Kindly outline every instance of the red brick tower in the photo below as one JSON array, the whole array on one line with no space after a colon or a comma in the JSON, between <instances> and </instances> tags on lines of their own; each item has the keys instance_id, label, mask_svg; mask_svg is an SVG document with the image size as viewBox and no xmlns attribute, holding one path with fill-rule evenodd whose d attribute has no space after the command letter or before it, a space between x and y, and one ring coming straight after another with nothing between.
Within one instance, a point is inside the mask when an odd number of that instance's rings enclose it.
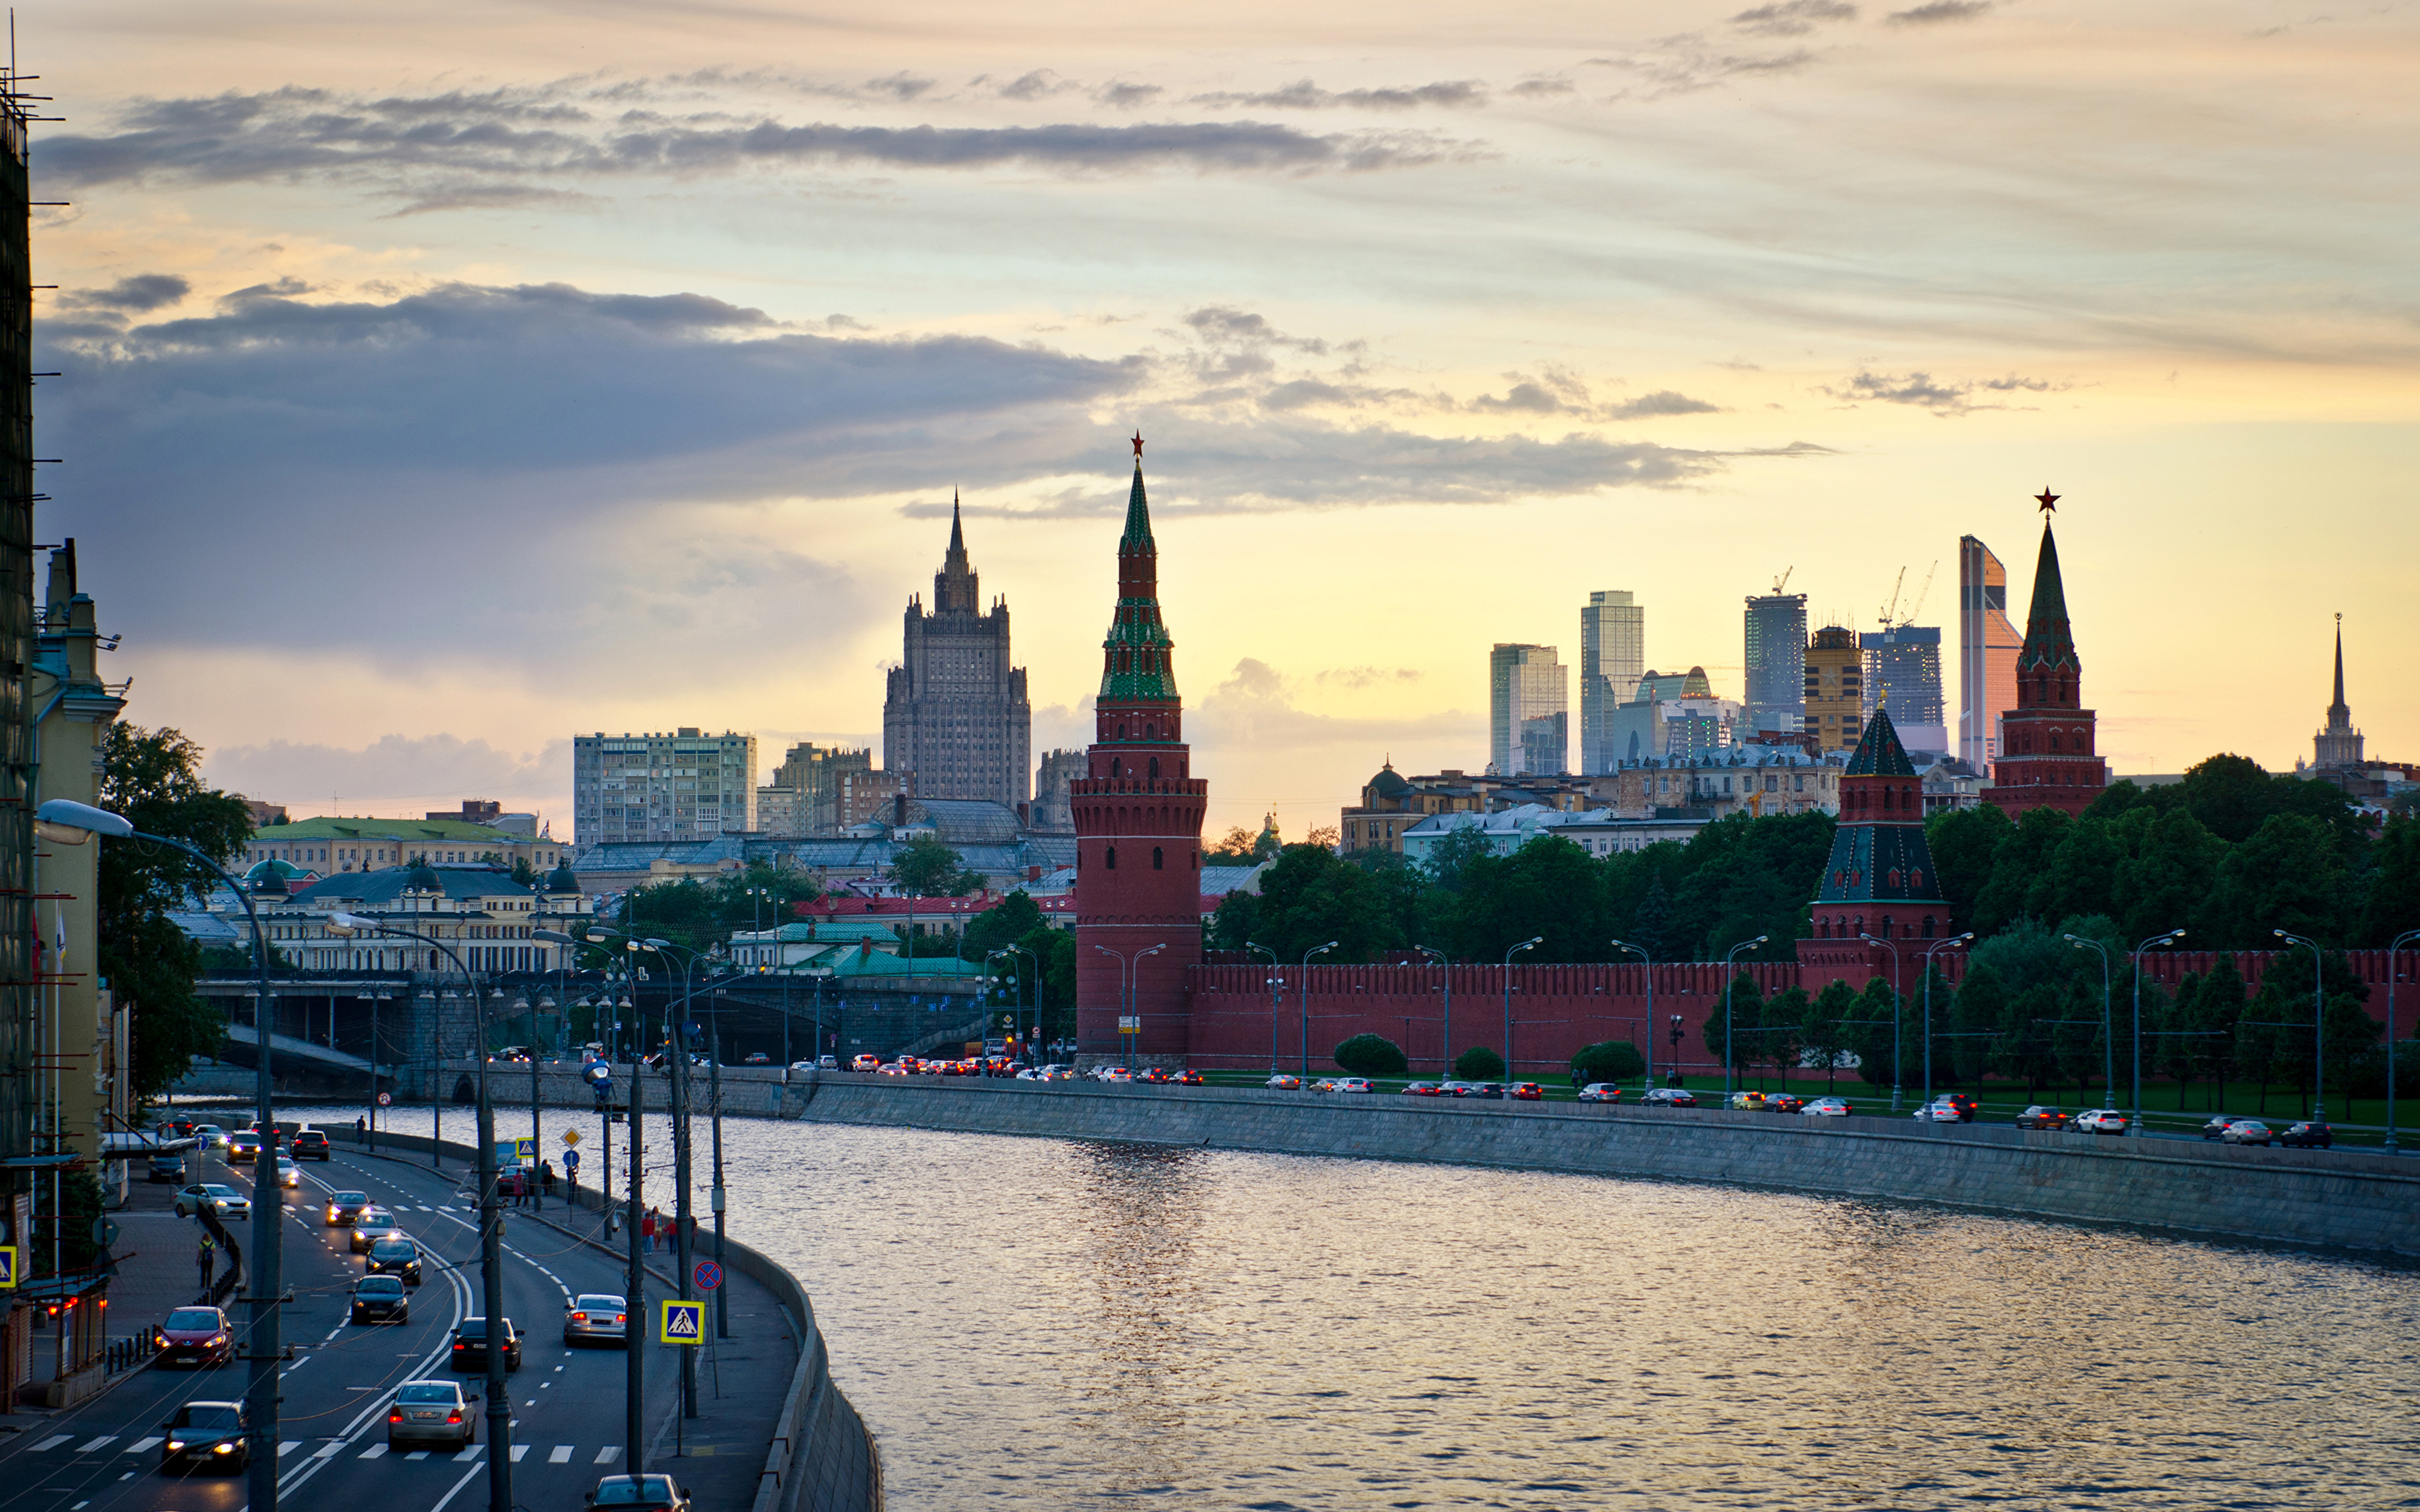
<instances>
[{"instance_id":1,"label":"red brick tower","mask_svg":"<svg viewBox=\"0 0 2420 1512\"><path fill-rule=\"evenodd\" d=\"M1078 844L1077 903L1078 1051L1085 1056L1122 1056L1130 1038L1137 1056L1173 1062L1186 1056L1188 1039L1187 969L1200 963L1200 839L1206 803L1206 781L1191 778L1182 733L1182 707L1172 671L1172 647L1156 599L1156 550L1148 517L1138 434L1127 515L1118 548L1119 586L1096 704L1096 741L1088 748L1086 775L1070 782L1070 800ZM1139 1035L1121 1036L1118 1019L1130 1012L1141 1020Z\"/></svg>"},{"instance_id":2,"label":"red brick tower","mask_svg":"<svg viewBox=\"0 0 2420 1512\"><path fill-rule=\"evenodd\" d=\"M2071 634L2055 539L2048 517L2058 497L2046 491L2038 497L2044 513L2044 527L2024 640L2016 667L2017 706L2003 716L2003 750L1993 764L1993 784L1983 795L2013 816L2034 808L2054 808L2077 816L2107 787L2106 764L2096 752L2096 711L2081 707L2081 665Z\"/></svg>"},{"instance_id":3,"label":"red brick tower","mask_svg":"<svg viewBox=\"0 0 2420 1512\"><path fill-rule=\"evenodd\" d=\"M1949 933L1949 912L1926 837L1921 781L1898 737L1886 707L1878 706L1867 725L1840 780L1840 810L1830 854L1810 914L1816 941L1857 942L1867 933L1882 939L1928 941ZM1811 951L1804 941L1798 953L1802 963L1816 964L1823 946ZM1861 943L1846 949L1864 954Z\"/></svg>"}]
</instances>

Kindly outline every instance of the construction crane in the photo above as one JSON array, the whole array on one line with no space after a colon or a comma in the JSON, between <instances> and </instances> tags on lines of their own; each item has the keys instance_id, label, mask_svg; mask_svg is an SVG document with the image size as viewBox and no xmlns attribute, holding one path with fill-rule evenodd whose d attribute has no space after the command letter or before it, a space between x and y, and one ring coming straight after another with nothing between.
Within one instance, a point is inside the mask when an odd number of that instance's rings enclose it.
<instances>
[{"instance_id":1,"label":"construction crane","mask_svg":"<svg viewBox=\"0 0 2420 1512\"><path fill-rule=\"evenodd\" d=\"M1788 579L1794 571L1794 565L1786 568L1784 573L1774 581L1772 592L1773 596L1779 596L1783 594Z\"/></svg>"},{"instance_id":2,"label":"construction crane","mask_svg":"<svg viewBox=\"0 0 2420 1512\"><path fill-rule=\"evenodd\" d=\"M1937 558L1935 563L1931 565L1915 602L1901 625L1913 625L1920 614L1923 605L1929 596L1930 587L1937 571L1938 563Z\"/></svg>"},{"instance_id":3,"label":"construction crane","mask_svg":"<svg viewBox=\"0 0 2420 1512\"><path fill-rule=\"evenodd\" d=\"M1937 570L1937 560L1929 569L1916 595L1903 616L1898 611L1907 568L1903 565L1895 580L1892 594L1879 613L1880 622L1885 629L1904 627L1914 624L1929 595L1930 588Z\"/></svg>"},{"instance_id":4,"label":"construction crane","mask_svg":"<svg viewBox=\"0 0 2420 1512\"><path fill-rule=\"evenodd\" d=\"M1895 614L1906 569L1903 565L1895 579L1892 595L1881 609L1878 618L1880 623L1886 628L1896 624Z\"/></svg>"}]
</instances>

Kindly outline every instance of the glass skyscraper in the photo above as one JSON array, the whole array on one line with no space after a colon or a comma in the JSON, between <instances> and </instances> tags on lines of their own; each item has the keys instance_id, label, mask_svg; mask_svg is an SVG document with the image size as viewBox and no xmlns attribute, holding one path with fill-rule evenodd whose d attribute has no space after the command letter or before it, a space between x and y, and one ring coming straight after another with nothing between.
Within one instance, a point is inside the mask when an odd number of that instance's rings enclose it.
<instances>
[{"instance_id":1,"label":"glass skyscraper","mask_svg":"<svg viewBox=\"0 0 2420 1512\"><path fill-rule=\"evenodd\" d=\"M1960 717L1956 733L1958 757L1978 771L1990 771L1990 763L2002 754L2000 717L2016 704L2016 665L2024 640L2007 613L2007 573L2003 564L1979 539L1968 534L1960 540L1960 613L1959 617Z\"/></svg>"},{"instance_id":2,"label":"glass skyscraper","mask_svg":"<svg viewBox=\"0 0 2420 1512\"><path fill-rule=\"evenodd\" d=\"M1594 591L1581 611L1581 773L1591 775L1614 770L1621 754L1611 748L1615 710L1632 699L1644 671L1644 609L1628 591Z\"/></svg>"},{"instance_id":3,"label":"glass skyscraper","mask_svg":"<svg viewBox=\"0 0 2420 1512\"><path fill-rule=\"evenodd\" d=\"M1745 717L1747 736L1766 730L1793 733L1802 730L1805 712L1804 676L1807 629L1807 594L1776 594L1746 597L1745 622Z\"/></svg>"},{"instance_id":4,"label":"glass skyscraper","mask_svg":"<svg viewBox=\"0 0 2420 1512\"><path fill-rule=\"evenodd\" d=\"M1886 706L1904 749L1946 754L1949 744L1945 717L1940 628L1901 625L1859 637L1864 664L1865 716L1869 718L1876 706Z\"/></svg>"},{"instance_id":5,"label":"glass skyscraper","mask_svg":"<svg viewBox=\"0 0 2420 1512\"><path fill-rule=\"evenodd\" d=\"M1568 771L1568 688L1566 671L1554 646L1497 642L1490 656L1491 764L1498 775L1559 774Z\"/></svg>"}]
</instances>

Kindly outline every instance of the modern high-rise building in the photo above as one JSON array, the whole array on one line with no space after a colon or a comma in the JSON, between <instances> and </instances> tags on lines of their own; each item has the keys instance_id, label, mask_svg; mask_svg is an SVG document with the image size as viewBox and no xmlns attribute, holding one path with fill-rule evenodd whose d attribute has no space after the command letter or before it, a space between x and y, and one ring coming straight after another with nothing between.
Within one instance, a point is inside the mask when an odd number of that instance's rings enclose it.
<instances>
[{"instance_id":1,"label":"modern high-rise building","mask_svg":"<svg viewBox=\"0 0 2420 1512\"><path fill-rule=\"evenodd\" d=\"M1960 711L1956 735L1958 758L1980 773L2002 752L2000 720L2016 703L2016 661L2024 640L2007 613L2007 576L2005 567L1980 540L1968 534L1960 540L1959 681Z\"/></svg>"},{"instance_id":2,"label":"modern high-rise building","mask_svg":"<svg viewBox=\"0 0 2420 1512\"><path fill-rule=\"evenodd\" d=\"M1805 711L1804 685L1807 595L1777 594L1747 596L1745 618L1745 726L1750 734L1765 731L1792 733L1801 731Z\"/></svg>"},{"instance_id":3,"label":"modern high-rise building","mask_svg":"<svg viewBox=\"0 0 2420 1512\"><path fill-rule=\"evenodd\" d=\"M1864 664L1864 713L1869 716L1876 707L1889 707L1898 738L1906 749L1944 754L1950 748L1946 720L1938 627L1900 625L1860 637Z\"/></svg>"},{"instance_id":4,"label":"modern high-rise building","mask_svg":"<svg viewBox=\"0 0 2420 1512\"><path fill-rule=\"evenodd\" d=\"M2352 724L2346 697L2342 649L2341 614L2336 617L2334 700L2327 711L2327 725L2315 735L2315 765L2321 769L2340 770L2360 767L2364 760L2364 736Z\"/></svg>"},{"instance_id":5,"label":"modern high-rise building","mask_svg":"<svg viewBox=\"0 0 2420 1512\"><path fill-rule=\"evenodd\" d=\"M872 766L872 750L864 748L821 748L810 742L791 746L783 763L773 770L767 784L757 790L758 827L768 834L807 836L836 834L841 827L840 796L843 772L866 773Z\"/></svg>"},{"instance_id":6,"label":"modern high-rise building","mask_svg":"<svg viewBox=\"0 0 2420 1512\"><path fill-rule=\"evenodd\" d=\"M913 597L906 609L902 665L890 672L884 712L884 770L914 773L914 794L923 798L994 800L1014 810L1031 798L1031 714L1025 670L1012 666L1010 616L1003 600L981 609L978 576L970 566L955 503L944 564L934 579L934 608L928 614Z\"/></svg>"},{"instance_id":7,"label":"modern high-rise building","mask_svg":"<svg viewBox=\"0 0 2420 1512\"><path fill-rule=\"evenodd\" d=\"M1847 750L1857 745L1865 721L1863 661L1855 631L1837 625L1818 629L1807 646L1804 671L1804 731L1816 738L1819 751Z\"/></svg>"},{"instance_id":8,"label":"modern high-rise building","mask_svg":"<svg viewBox=\"0 0 2420 1512\"><path fill-rule=\"evenodd\" d=\"M2081 704L2081 664L2065 602L2059 561L2048 513L2058 498L2046 490L2039 498L2046 517L2024 641L2016 670L2017 706L2003 717L2004 750L1992 765L1993 784L1983 796L2014 816L2035 808L2055 808L2072 816L2081 814L2107 787L2106 762L2097 753L2097 714Z\"/></svg>"},{"instance_id":9,"label":"modern high-rise building","mask_svg":"<svg viewBox=\"0 0 2420 1512\"><path fill-rule=\"evenodd\" d=\"M577 844L694 841L755 827L756 736L739 733L704 734L698 727L682 727L670 733L581 734L574 737L574 838Z\"/></svg>"},{"instance_id":10,"label":"modern high-rise building","mask_svg":"<svg viewBox=\"0 0 2420 1512\"><path fill-rule=\"evenodd\" d=\"M1611 747L1614 711L1633 699L1644 668L1644 609L1628 591L1595 591L1581 610L1581 771L1587 775L1614 771L1620 758Z\"/></svg>"},{"instance_id":11,"label":"modern high-rise building","mask_svg":"<svg viewBox=\"0 0 2420 1512\"><path fill-rule=\"evenodd\" d=\"M1493 647L1490 661L1491 762L1497 775L1559 774L1568 771L1568 678L1555 646L1498 642Z\"/></svg>"}]
</instances>

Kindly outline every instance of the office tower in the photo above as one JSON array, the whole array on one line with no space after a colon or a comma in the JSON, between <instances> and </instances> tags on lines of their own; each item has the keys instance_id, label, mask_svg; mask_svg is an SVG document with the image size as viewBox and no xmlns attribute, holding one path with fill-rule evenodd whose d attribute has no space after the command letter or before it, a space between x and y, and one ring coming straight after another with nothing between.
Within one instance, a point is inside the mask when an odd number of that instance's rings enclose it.
<instances>
[{"instance_id":1,"label":"office tower","mask_svg":"<svg viewBox=\"0 0 2420 1512\"><path fill-rule=\"evenodd\" d=\"M1891 710L1896 733L1905 750L1947 754L1949 742L1945 720L1939 628L1900 625L1860 637L1864 661L1865 714L1885 705Z\"/></svg>"},{"instance_id":2,"label":"office tower","mask_svg":"<svg viewBox=\"0 0 2420 1512\"><path fill-rule=\"evenodd\" d=\"M2096 749L2097 712L2081 706L2081 664L2065 603L2059 563L2048 512L2058 497L2046 492L2039 497L2046 515L2024 639L2016 668L2017 706L2003 717L2004 751L1993 764L1993 784L1982 795L2013 815L2036 808L2054 808L2076 816L2107 787L2106 764Z\"/></svg>"},{"instance_id":3,"label":"office tower","mask_svg":"<svg viewBox=\"0 0 2420 1512\"><path fill-rule=\"evenodd\" d=\"M1804 683L1807 595L1776 594L1746 597L1745 622L1745 701L1746 732L1750 734L1765 731L1797 733L1802 727L1805 712Z\"/></svg>"},{"instance_id":4,"label":"office tower","mask_svg":"<svg viewBox=\"0 0 2420 1512\"><path fill-rule=\"evenodd\" d=\"M1845 626L1828 626L1816 631L1805 654L1804 685L1804 730L1817 737L1820 751L1846 750L1857 744L1864 722L1863 662L1855 633Z\"/></svg>"},{"instance_id":5,"label":"office tower","mask_svg":"<svg viewBox=\"0 0 2420 1512\"><path fill-rule=\"evenodd\" d=\"M2337 618L2335 660L2334 700L2327 711L2327 726L2315 736L2315 765L2319 768L2340 770L2360 767L2364 760L2364 736L2351 723L2345 690L2341 632L2341 614Z\"/></svg>"},{"instance_id":6,"label":"office tower","mask_svg":"<svg viewBox=\"0 0 2420 1512\"><path fill-rule=\"evenodd\" d=\"M1590 775L1613 770L1620 758L1611 744L1615 710L1633 698L1644 668L1644 609L1628 591L1595 591L1581 610L1581 771Z\"/></svg>"},{"instance_id":7,"label":"office tower","mask_svg":"<svg viewBox=\"0 0 2420 1512\"><path fill-rule=\"evenodd\" d=\"M1959 673L1961 711L1956 734L1959 759L1978 772L1988 771L1990 762L2001 752L2000 719L2016 703L2015 665L2023 639L2007 615L2007 579L2005 567L1980 540L1968 534L1960 540Z\"/></svg>"},{"instance_id":8,"label":"office tower","mask_svg":"<svg viewBox=\"0 0 2420 1512\"><path fill-rule=\"evenodd\" d=\"M1490 660L1491 763L1497 775L1559 774L1568 771L1568 688L1566 673L1554 646L1497 642L1493 648Z\"/></svg>"},{"instance_id":9,"label":"office tower","mask_svg":"<svg viewBox=\"0 0 2420 1512\"><path fill-rule=\"evenodd\" d=\"M954 501L953 525L942 570L935 576L934 608L928 614L914 598L906 609L902 665L889 672L884 716L884 763L886 771L912 773L917 797L991 800L1015 809L1031 797L1031 714L1025 670L1012 666L1009 612L1001 600L986 610L979 609L979 579L970 565Z\"/></svg>"},{"instance_id":10,"label":"office tower","mask_svg":"<svg viewBox=\"0 0 2420 1512\"><path fill-rule=\"evenodd\" d=\"M670 733L581 734L574 737L574 839L579 846L611 842L694 841L755 827L756 737L752 734L704 735L697 727L682 727Z\"/></svg>"}]
</instances>

